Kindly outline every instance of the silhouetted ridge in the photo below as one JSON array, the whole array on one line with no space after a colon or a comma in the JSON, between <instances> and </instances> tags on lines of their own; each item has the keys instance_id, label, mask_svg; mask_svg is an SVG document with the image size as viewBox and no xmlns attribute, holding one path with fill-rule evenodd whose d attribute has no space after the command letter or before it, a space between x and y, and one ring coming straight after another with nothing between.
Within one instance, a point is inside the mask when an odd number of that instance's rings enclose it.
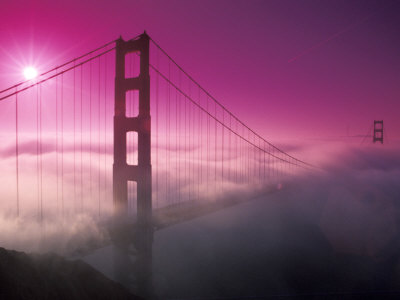
<instances>
[{"instance_id":1,"label":"silhouetted ridge","mask_svg":"<svg viewBox=\"0 0 400 300\"><path fill-rule=\"evenodd\" d=\"M129 293L123 286L110 280L100 273L85 263L79 260L73 261L69 261L55 254L32 255L28 255L22 252L13 251L0 248L0 299L105 299L143 299Z\"/></svg>"}]
</instances>

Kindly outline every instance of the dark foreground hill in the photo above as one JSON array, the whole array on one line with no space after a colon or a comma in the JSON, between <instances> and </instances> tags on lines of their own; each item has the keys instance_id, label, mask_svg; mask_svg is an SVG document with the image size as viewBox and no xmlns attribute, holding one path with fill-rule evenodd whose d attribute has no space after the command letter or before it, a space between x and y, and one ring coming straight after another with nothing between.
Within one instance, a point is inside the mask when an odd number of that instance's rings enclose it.
<instances>
[{"instance_id":1,"label":"dark foreground hill","mask_svg":"<svg viewBox=\"0 0 400 300\"><path fill-rule=\"evenodd\" d=\"M142 299L131 294L121 285L110 280L100 273L85 263L79 260L75 261L69 261L55 254L30 255L20 252L8 250L0 247L0 299L110 299L133 299L137 300Z\"/></svg>"}]
</instances>

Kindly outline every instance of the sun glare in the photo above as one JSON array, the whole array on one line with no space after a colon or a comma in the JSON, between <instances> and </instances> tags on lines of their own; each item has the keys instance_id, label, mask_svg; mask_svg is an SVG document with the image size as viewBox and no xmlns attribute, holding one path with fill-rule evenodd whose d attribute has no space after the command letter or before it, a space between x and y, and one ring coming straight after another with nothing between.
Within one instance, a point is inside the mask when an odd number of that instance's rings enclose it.
<instances>
[{"instance_id":1,"label":"sun glare","mask_svg":"<svg viewBox=\"0 0 400 300\"><path fill-rule=\"evenodd\" d=\"M26 80L30 80L36 78L38 74L37 70L33 67L26 67L23 71L24 76Z\"/></svg>"}]
</instances>

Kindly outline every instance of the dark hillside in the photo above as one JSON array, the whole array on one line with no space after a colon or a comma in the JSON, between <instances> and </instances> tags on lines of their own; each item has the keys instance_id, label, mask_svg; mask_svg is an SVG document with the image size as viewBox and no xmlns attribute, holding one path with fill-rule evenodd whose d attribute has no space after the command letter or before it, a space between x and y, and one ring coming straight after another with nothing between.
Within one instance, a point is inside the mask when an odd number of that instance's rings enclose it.
<instances>
[{"instance_id":1,"label":"dark hillside","mask_svg":"<svg viewBox=\"0 0 400 300\"><path fill-rule=\"evenodd\" d=\"M110 280L100 273L85 263L79 260L75 261L69 261L55 254L29 255L22 252L13 251L0 248L0 299L78 299L119 299L123 300L134 299L142 299L131 294L121 285Z\"/></svg>"}]
</instances>

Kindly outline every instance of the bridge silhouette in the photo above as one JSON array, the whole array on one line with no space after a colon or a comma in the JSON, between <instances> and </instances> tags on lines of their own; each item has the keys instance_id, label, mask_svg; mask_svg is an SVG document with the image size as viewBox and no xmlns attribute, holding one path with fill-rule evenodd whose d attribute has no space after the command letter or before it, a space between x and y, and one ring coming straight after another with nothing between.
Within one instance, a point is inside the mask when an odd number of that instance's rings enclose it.
<instances>
[{"instance_id":1,"label":"bridge silhouette","mask_svg":"<svg viewBox=\"0 0 400 300\"><path fill-rule=\"evenodd\" d=\"M116 263L126 267L134 251L135 288L139 294L148 295L151 288L151 256L154 231L248 200L260 194L278 190L287 179L313 169L313 166L291 155L269 142L249 127L216 99L196 81L156 42L145 33L127 41L119 38L41 74L35 79L21 82L1 91L0 96L3 114L1 123L2 129L2 196L7 200L1 209L9 215L38 222L45 228L47 219L61 218L66 223L78 215L90 214L100 222L112 220L107 228L110 233L110 240L116 244L120 255Z\"/></svg>"}]
</instances>

